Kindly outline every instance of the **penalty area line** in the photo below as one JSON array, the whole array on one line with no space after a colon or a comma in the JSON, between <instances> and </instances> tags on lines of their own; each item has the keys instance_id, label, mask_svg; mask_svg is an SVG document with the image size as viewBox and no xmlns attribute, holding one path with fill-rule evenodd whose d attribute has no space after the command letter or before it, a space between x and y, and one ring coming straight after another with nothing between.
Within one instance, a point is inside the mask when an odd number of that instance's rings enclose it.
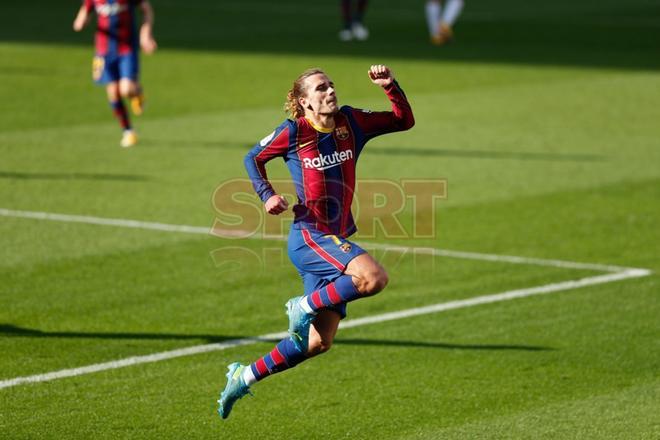
<instances>
[{"instance_id":1,"label":"penalty area line","mask_svg":"<svg viewBox=\"0 0 660 440\"><path fill-rule=\"evenodd\" d=\"M421 307L349 320L340 323L340 328L350 328L418 316L477 306L539 295L545 295L595 285L648 276L652 271L644 269L630 269L620 272L612 273L521 289L512 290L499 293L452 301ZM0 381L0 389L8 388L20 385L45 382L131 366L222 350L283 338L287 336L286 332L261 335L256 337L229 340L218 343L199 345L142 356L135 356L118 360L90 365L77 368L60 370L42 374L13 378Z\"/></svg>"}]
</instances>

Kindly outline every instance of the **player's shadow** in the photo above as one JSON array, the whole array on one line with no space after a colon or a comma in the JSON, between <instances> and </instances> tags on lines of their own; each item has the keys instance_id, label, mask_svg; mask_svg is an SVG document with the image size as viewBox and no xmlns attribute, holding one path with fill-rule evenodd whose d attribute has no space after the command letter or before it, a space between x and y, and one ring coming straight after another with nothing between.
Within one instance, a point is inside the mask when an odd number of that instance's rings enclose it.
<instances>
[{"instance_id":1,"label":"player's shadow","mask_svg":"<svg viewBox=\"0 0 660 440\"><path fill-rule=\"evenodd\" d=\"M246 336L234 335L194 334L158 333L140 332L91 332L69 331L44 331L36 329L26 328L4 323L0 325L0 337L21 337L44 338L64 338L87 339L112 339L121 340L125 339L142 340L203 340L210 343L227 341L228 340L250 338Z\"/></svg>"},{"instance_id":2,"label":"player's shadow","mask_svg":"<svg viewBox=\"0 0 660 440\"><path fill-rule=\"evenodd\" d=\"M151 177L143 175L123 174L93 173L80 173L76 172L68 173L40 172L24 172L0 171L0 179L33 180L88 180L111 181L146 181L151 180Z\"/></svg>"},{"instance_id":3,"label":"player's shadow","mask_svg":"<svg viewBox=\"0 0 660 440\"><path fill-rule=\"evenodd\" d=\"M470 150L456 150L425 148L399 148L367 147L367 153L394 156L412 156L435 157L451 157L481 159L512 160L531 161L593 162L605 161L606 157L601 155L589 154L559 153L545 153L500 151Z\"/></svg>"},{"instance_id":4,"label":"player's shadow","mask_svg":"<svg viewBox=\"0 0 660 440\"><path fill-rule=\"evenodd\" d=\"M0 324L0 337L64 338L97 339L105 339L120 340L127 339L150 340L187 340L204 341L208 343L214 343L250 339L257 341L277 343L281 339L275 338L257 338L248 336L232 335L192 334L158 333L132 332L87 332L65 331L44 331L20 327L10 324ZM479 350L508 350L531 351L543 351L554 350L554 348L541 346L502 344L460 344L436 342L401 340L375 339L347 338L337 338L334 344L391 347L402 347L448 349Z\"/></svg>"},{"instance_id":5,"label":"player's shadow","mask_svg":"<svg viewBox=\"0 0 660 440\"><path fill-rule=\"evenodd\" d=\"M528 345L506 344L462 344L438 342L415 341L405 340L390 340L384 339L338 338L334 340L334 344L345 345L378 346L406 347L423 348L451 349L466 350L507 350L530 351L550 351L555 349L551 347Z\"/></svg>"}]
</instances>

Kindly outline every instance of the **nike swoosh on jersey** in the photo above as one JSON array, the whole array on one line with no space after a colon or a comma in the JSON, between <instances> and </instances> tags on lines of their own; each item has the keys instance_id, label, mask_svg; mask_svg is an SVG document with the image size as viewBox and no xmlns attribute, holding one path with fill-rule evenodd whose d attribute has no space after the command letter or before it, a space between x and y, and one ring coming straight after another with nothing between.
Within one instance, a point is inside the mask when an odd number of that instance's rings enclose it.
<instances>
[{"instance_id":1,"label":"nike swoosh on jersey","mask_svg":"<svg viewBox=\"0 0 660 440\"><path fill-rule=\"evenodd\" d=\"M308 142L300 144L299 143L298 149L301 149L311 144L316 142L316 140L313 140Z\"/></svg>"}]
</instances>

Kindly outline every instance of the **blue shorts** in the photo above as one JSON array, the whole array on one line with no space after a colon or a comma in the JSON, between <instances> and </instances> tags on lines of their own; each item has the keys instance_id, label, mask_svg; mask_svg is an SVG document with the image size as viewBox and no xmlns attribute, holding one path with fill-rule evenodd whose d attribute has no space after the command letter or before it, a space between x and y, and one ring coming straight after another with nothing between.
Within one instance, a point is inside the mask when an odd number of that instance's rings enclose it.
<instances>
[{"instance_id":1,"label":"blue shorts","mask_svg":"<svg viewBox=\"0 0 660 440\"><path fill-rule=\"evenodd\" d=\"M138 78L139 68L138 53L135 51L128 54L122 55L108 55L104 56L96 55L93 60L92 67L92 76L95 83L101 85L119 81L121 79L129 79L136 82Z\"/></svg>"},{"instance_id":2,"label":"blue shorts","mask_svg":"<svg viewBox=\"0 0 660 440\"><path fill-rule=\"evenodd\" d=\"M306 229L294 223L291 228L288 240L288 253L289 257L301 276L304 284L304 295L309 294L321 288L342 275L349 262L360 254L367 253L364 249L344 238L323 233L313 229ZM339 313L342 319L346 317L346 303L328 308Z\"/></svg>"}]
</instances>

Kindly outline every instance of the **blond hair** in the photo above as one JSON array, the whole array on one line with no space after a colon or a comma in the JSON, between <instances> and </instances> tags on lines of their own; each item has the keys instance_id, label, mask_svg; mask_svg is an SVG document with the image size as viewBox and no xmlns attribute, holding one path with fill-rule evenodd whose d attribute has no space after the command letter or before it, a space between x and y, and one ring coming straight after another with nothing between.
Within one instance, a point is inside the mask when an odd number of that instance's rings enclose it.
<instances>
[{"instance_id":1,"label":"blond hair","mask_svg":"<svg viewBox=\"0 0 660 440\"><path fill-rule=\"evenodd\" d=\"M326 75L324 71L319 68L311 68L304 71L293 83L292 88L288 91L286 101L284 107L285 110L294 120L304 116L304 110L299 102L299 98L306 96L306 91L303 84L306 79L314 75L319 74Z\"/></svg>"}]
</instances>

